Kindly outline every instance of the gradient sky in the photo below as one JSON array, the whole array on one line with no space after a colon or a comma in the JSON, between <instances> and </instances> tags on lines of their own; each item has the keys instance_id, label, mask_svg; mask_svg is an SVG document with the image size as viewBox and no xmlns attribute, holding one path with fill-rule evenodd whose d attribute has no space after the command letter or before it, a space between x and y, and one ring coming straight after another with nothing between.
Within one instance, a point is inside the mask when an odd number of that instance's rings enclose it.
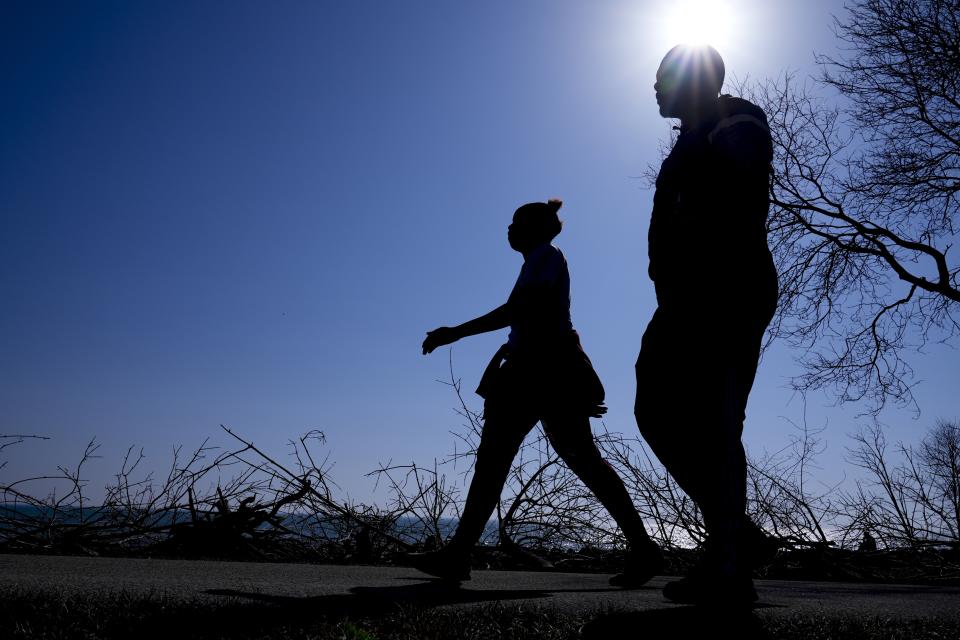
<instances>
[{"instance_id":1,"label":"gradient sky","mask_svg":"<svg viewBox=\"0 0 960 640\"><path fill-rule=\"evenodd\" d=\"M573 321L608 390L608 428L635 436L633 363L655 300L646 272L646 233L653 194L641 175L674 124L659 117L651 88L659 59L679 37L665 21L674 2L529 0L471 3L441 2L3 2L0 19L0 433L32 433L53 437L11 449L5 480L73 463L93 436L104 444L88 473L94 488L110 480L127 445L143 445L150 468L165 469L173 445L196 446L225 423L277 454L297 434L316 428L327 432L338 483L356 500L373 500L373 481L363 475L383 460L428 462L452 451L456 397L437 380L448 378L448 352L419 353L425 330L465 321L504 302L522 261L506 244L506 226L515 207L527 201L562 197L565 229L555 242L566 254L572 272ZM813 52L834 50L829 14L843 11L840 0L803 2L730 1L730 32L716 39L730 74L761 79L791 69L811 75ZM764 360L750 404L745 441L754 453L782 448L805 407L785 386L795 354L777 347ZM914 439L938 417L957 417L960 370L948 346L915 357L921 417L897 409L883 414L894 438ZM834 408L826 395L814 394L805 403L810 425L823 425L830 448L820 461L824 480L838 478L857 407ZM504 332L471 338L452 347L456 372L471 393L490 354L504 340Z\"/></svg>"}]
</instances>

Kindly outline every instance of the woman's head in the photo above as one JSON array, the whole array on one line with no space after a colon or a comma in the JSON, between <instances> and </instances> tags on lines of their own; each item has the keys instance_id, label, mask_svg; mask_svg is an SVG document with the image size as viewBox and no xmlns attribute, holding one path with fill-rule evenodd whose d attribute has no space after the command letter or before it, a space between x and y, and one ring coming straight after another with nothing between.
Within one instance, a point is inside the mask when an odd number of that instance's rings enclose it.
<instances>
[{"instance_id":1,"label":"woman's head","mask_svg":"<svg viewBox=\"0 0 960 640\"><path fill-rule=\"evenodd\" d=\"M558 212L562 205L562 201L558 199L551 199L546 202L536 202L524 204L515 211L512 222L508 227L508 240L512 248L521 252L528 251L537 245L549 242L562 231L562 222L558 216Z\"/></svg>"}]
</instances>

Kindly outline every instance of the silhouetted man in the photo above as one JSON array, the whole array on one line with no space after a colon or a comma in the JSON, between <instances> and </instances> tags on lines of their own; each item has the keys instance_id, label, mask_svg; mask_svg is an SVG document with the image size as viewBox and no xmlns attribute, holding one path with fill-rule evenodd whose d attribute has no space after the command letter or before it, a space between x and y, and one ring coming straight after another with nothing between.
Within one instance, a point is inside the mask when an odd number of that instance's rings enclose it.
<instances>
[{"instance_id":1,"label":"silhouetted man","mask_svg":"<svg viewBox=\"0 0 960 640\"><path fill-rule=\"evenodd\" d=\"M649 233L649 275L655 285L658 307L645 332L636 366L637 386L635 413L640 431L654 453L701 510L709 537L701 564L686 579L668 584L663 594L672 601L696 603L750 603L756 599L747 558L751 545L763 542L762 532L746 518L746 465L741 436L747 400L757 368L763 334L775 311L778 289L776 271L765 239L772 146L765 115L760 108L742 99L719 94L724 78L724 63L714 48L678 46L667 53L658 70L654 88L662 117L681 119L680 134L658 173Z\"/></svg>"}]
</instances>

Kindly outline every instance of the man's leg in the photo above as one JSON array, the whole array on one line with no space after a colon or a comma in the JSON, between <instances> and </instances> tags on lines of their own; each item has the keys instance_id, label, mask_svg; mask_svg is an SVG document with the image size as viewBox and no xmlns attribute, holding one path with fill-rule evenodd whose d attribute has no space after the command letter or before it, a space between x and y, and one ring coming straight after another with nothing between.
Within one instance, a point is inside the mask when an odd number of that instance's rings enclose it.
<instances>
[{"instance_id":1,"label":"man's leg","mask_svg":"<svg viewBox=\"0 0 960 640\"><path fill-rule=\"evenodd\" d=\"M709 537L706 557L700 572L710 578L742 586L743 599L755 599L749 576L749 567L742 557L744 532L756 533L756 527L748 525L746 514L746 461L741 439L746 402L756 370L762 331L752 336L736 329L716 332L712 337L695 333L685 318L667 318L659 311L648 328L637 364L637 394L635 412L640 430L650 447L681 487L700 506ZM737 593L731 587L725 594Z\"/></svg>"},{"instance_id":2,"label":"man's leg","mask_svg":"<svg viewBox=\"0 0 960 640\"><path fill-rule=\"evenodd\" d=\"M707 432L701 441L703 447L702 454L696 457L704 461L704 474L714 480L700 488L698 505L701 509L708 534L707 562L710 569L726 577L732 577L744 572L749 573L749 568L740 559L740 543L746 515L746 497L747 481L745 452L742 444L743 414L737 391L742 385L739 380L741 373L732 363L717 369L714 383L719 394L712 399L706 427Z\"/></svg>"},{"instance_id":3,"label":"man's leg","mask_svg":"<svg viewBox=\"0 0 960 640\"><path fill-rule=\"evenodd\" d=\"M716 445L723 455L717 457L715 473L720 480L715 491L704 496L704 516L718 562L728 566L720 570L728 573L749 575L754 559L770 554L772 545L767 542L760 529L746 517L747 464L742 442L742 433L748 399L758 367L764 332L775 308L775 297L770 300L767 308L760 304L743 307L743 320L735 325L725 327L722 333L729 339L717 343L725 346L712 352L712 360L718 364L712 384L721 394L715 399L717 432L721 439ZM748 549L748 542L765 548Z\"/></svg>"},{"instance_id":4,"label":"man's leg","mask_svg":"<svg viewBox=\"0 0 960 640\"><path fill-rule=\"evenodd\" d=\"M638 394L637 418L641 433L650 448L678 484L700 508L709 538L708 548L712 551L721 550L727 557L723 562L737 564L737 559L732 556L739 547L737 543L746 524L746 460L741 440L742 422L715 390L705 389L699 394L700 388L688 390L691 396L685 403L665 402L670 396L666 394ZM723 377L734 378L733 371L721 375L714 384L726 384ZM720 556L710 555L714 560Z\"/></svg>"},{"instance_id":5,"label":"man's leg","mask_svg":"<svg viewBox=\"0 0 960 640\"><path fill-rule=\"evenodd\" d=\"M711 476L702 466L709 461L702 459L706 443L701 443L710 412L705 409L711 400L703 394L710 391L700 352L689 343L695 338L694 327L685 327L684 317L658 309L644 333L641 350L636 365L637 388L634 411L639 429L646 443L683 490L698 504L710 490Z\"/></svg>"}]
</instances>

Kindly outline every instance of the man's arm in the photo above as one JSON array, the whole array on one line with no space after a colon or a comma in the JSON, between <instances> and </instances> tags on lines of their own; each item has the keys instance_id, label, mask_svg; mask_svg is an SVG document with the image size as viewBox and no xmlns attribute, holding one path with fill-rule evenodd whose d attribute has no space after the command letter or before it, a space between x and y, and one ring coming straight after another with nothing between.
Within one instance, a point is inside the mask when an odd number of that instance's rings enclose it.
<instances>
[{"instance_id":1,"label":"man's arm","mask_svg":"<svg viewBox=\"0 0 960 640\"><path fill-rule=\"evenodd\" d=\"M764 114L758 110L754 113L742 113L729 116L719 121L713 130L708 133L708 141L723 159L723 167L732 173L753 172L767 173L773 154L772 144L769 128Z\"/></svg>"},{"instance_id":2,"label":"man's arm","mask_svg":"<svg viewBox=\"0 0 960 640\"><path fill-rule=\"evenodd\" d=\"M768 212L770 169L772 154L772 143L765 117L759 109L750 109L748 113L741 113L721 120L708 137L714 154L715 170L709 190L714 203L707 210L714 214L702 221L706 246L701 249L709 261L718 269L717 274L724 273L730 278L737 273L737 279L751 273L756 274L757 261L767 253L766 224Z\"/></svg>"},{"instance_id":3,"label":"man's arm","mask_svg":"<svg viewBox=\"0 0 960 640\"><path fill-rule=\"evenodd\" d=\"M441 327L428 332L422 346L424 355L430 353L438 347L452 343L462 338L505 328L510 325L510 316L507 302L491 312L454 327Z\"/></svg>"}]
</instances>

